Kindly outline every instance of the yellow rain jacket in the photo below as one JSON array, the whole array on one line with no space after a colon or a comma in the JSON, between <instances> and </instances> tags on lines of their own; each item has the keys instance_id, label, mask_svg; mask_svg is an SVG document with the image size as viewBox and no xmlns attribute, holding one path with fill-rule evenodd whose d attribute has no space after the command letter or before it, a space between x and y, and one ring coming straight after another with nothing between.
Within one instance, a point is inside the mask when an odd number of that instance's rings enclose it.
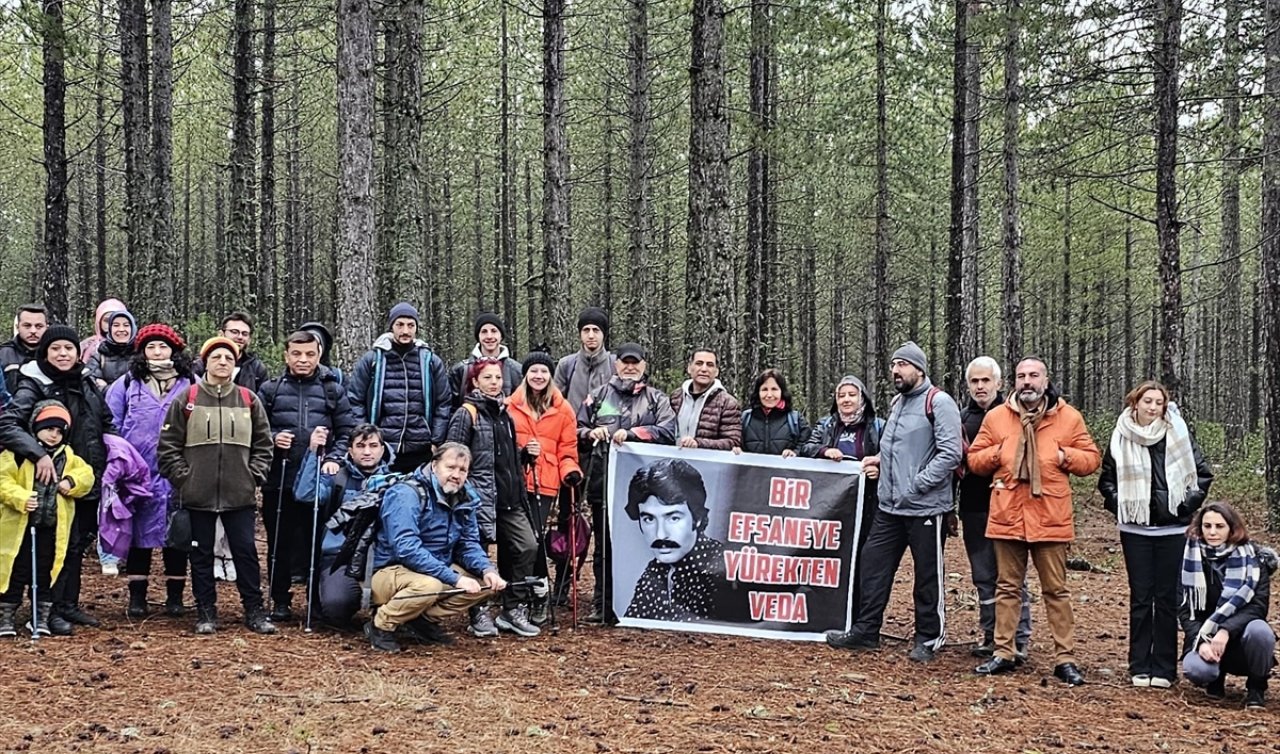
<instances>
[{"instance_id":1,"label":"yellow rain jacket","mask_svg":"<svg viewBox=\"0 0 1280 754\"><path fill-rule=\"evenodd\" d=\"M0 591L7 590L13 566L27 532L28 514L24 508L34 489L35 464L25 460L19 465L13 452L7 450L0 453ZM71 480L73 484L70 497L58 493L55 551L51 580L56 580L63 565L75 510L73 499L85 496L94 488L95 475L89 464L74 454L68 445L64 444L51 454L65 454L65 464L62 476Z\"/></svg>"}]
</instances>

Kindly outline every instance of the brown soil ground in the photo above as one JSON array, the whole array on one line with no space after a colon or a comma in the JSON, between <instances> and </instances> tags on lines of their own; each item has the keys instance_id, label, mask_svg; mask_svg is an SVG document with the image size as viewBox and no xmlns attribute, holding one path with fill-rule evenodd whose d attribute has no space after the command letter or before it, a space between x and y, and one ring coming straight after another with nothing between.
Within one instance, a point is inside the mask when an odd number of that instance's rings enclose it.
<instances>
[{"instance_id":1,"label":"brown soil ground","mask_svg":"<svg viewBox=\"0 0 1280 754\"><path fill-rule=\"evenodd\" d=\"M447 648L412 647L398 656L377 655L359 636L304 632L292 625L272 637L255 636L242 627L233 586L220 584L224 629L211 638L191 635L191 621L155 616L136 623L124 618L125 581L96 575L96 562L86 562L86 595L106 626L65 639L7 641L0 646L0 693L6 701L0 721L0 751L221 752L758 752L1231 752L1280 750L1279 699L1266 711L1244 712L1239 679L1229 682L1227 700L1213 703L1185 682L1167 691L1131 688L1125 669L1127 587L1113 524L1093 507L1082 514L1076 554L1111 573L1072 572L1080 661L1090 683L1067 689L1052 678L1052 647L1038 601L1031 662L1019 672L993 679L976 676L968 649L977 631L976 604L961 546L948 546L949 646L927 667L908 662L905 643L890 640L877 652L854 654L815 644L568 625L533 640L475 640L453 625L459 643ZM884 629L887 635L910 636L910 567L904 564Z\"/></svg>"}]
</instances>

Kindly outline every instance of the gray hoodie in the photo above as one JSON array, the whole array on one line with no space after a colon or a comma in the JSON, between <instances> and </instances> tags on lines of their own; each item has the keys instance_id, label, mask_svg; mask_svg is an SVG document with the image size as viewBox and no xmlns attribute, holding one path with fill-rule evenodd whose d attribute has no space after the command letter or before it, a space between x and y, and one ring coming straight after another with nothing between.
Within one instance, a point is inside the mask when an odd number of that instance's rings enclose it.
<instances>
[{"instance_id":1,"label":"gray hoodie","mask_svg":"<svg viewBox=\"0 0 1280 754\"><path fill-rule=\"evenodd\" d=\"M880 444L880 477L878 487L880 509L886 513L908 516L932 516L952 511L954 471L962 461L961 422L957 403L942 390L935 391L932 402L933 421L926 414L927 397L933 385L926 375L915 389L896 398L891 406Z\"/></svg>"}]
</instances>

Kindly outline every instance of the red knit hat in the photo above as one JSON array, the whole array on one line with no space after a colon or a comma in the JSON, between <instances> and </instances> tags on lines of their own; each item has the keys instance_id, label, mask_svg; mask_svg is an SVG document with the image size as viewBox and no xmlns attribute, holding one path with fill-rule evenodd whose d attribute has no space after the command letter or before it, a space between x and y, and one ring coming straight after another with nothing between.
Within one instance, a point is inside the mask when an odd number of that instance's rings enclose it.
<instances>
[{"instance_id":1,"label":"red knit hat","mask_svg":"<svg viewBox=\"0 0 1280 754\"><path fill-rule=\"evenodd\" d=\"M151 323L140 329L134 341L136 352L142 352L147 342L151 340L160 340L166 343L175 351L182 351L185 347L185 342L181 335L169 325L161 323Z\"/></svg>"}]
</instances>

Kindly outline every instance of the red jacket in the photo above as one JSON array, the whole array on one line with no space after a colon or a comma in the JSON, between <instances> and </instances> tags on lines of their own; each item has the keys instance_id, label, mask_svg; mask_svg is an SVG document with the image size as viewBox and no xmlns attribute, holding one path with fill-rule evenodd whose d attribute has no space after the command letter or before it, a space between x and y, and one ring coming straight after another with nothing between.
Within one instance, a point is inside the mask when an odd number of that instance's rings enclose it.
<instances>
[{"instance_id":1,"label":"red jacket","mask_svg":"<svg viewBox=\"0 0 1280 754\"><path fill-rule=\"evenodd\" d=\"M517 444L522 451L535 436L542 448L534 466L538 484L536 492L543 495L556 496L565 476L572 472L582 473L578 460L577 417L575 413L554 383L548 387L550 404L547 410L536 420L525 398L523 383L507 400L508 412L515 425ZM535 491L534 474L526 469L526 490Z\"/></svg>"}]
</instances>

